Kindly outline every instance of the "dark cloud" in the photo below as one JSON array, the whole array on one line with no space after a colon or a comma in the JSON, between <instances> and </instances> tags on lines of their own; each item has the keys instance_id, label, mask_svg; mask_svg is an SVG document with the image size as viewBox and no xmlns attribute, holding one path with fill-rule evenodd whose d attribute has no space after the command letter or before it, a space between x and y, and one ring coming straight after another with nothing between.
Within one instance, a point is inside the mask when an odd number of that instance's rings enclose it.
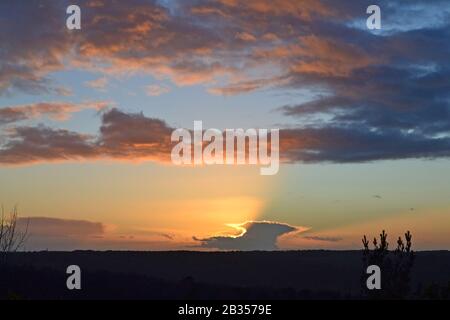
<instances>
[{"instance_id":1,"label":"dark cloud","mask_svg":"<svg viewBox=\"0 0 450 320\"><path fill-rule=\"evenodd\" d=\"M72 43L66 32L61 15L65 13L62 2L32 0L24 2L20 1L7 0L0 2L0 42L2 46L0 52L0 94L11 94L17 90L32 94L43 93L61 93L61 88L55 85L48 77L49 73L63 68L63 58L69 53Z\"/></svg>"},{"instance_id":2,"label":"dark cloud","mask_svg":"<svg viewBox=\"0 0 450 320\"><path fill-rule=\"evenodd\" d=\"M83 33L68 32L65 25L67 1L31 0L26 2L7 0L0 3L0 41L2 45L0 52L0 94L11 94L17 91L35 94L40 93L61 93L61 89L50 80L49 74L70 67L78 67L98 70L99 66L97 62L101 59L101 65L111 72L131 70L161 73L173 76L182 83L201 81L201 75L206 76L217 69L218 65L203 63L194 57L198 56L209 47L214 40L212 33L203 28L198 28L187 20L180 17L176 19L169 16L169 12L155 1L133 0L126 2L111 2L103 0L84 0L76 2L82 9ZM191 58L187 61L176 57L182 53Z\"/></svg>"},{"instance_id":3,"label":"dark cloud","mask_svg":"<svg viewBox=\"0 0 450 320\"><path fill-rule=\"evenodd\" d=\"M194 240L202 242L201 243L200 247L224 250L277 250L277 239L281 236L296 231L302 231L302 229L281 223L261 221L263 222L253 221L255 222L248 222L236 227L242 231L242 234L237 236L218 236L202 239L194 238Z\"/></svg>"},{"instance_id":4,"label":"dark cloud","mask_svg":"<svg viewBox=\"0 0 450 320\"><path fill-rule=\"evenodd\" d=\"M49 128L45 126L29 127L19 127L9 130L5 143L0 146L0 163L12 165L26 164L47 161L71 161L82 160L111 159L137 161L149 160L158 161L169 161L172 144L170 137L173 130L162 121L157 119L148 118L141 114L127 114L116 109L112 109L102 113L102 122L99 135L95 136L82 134L66 130Z\"/></svg>"},{"instance_id":5,"label":"dark cloud","mask_svg":"<svg viewBox=\"0 0 450 320\"><path fill-rule=\"evenodd\" d=\"M25 229L28 225L28 231L31 236L59 237L78 236L90 236L95 235L97 236L103 234L105 228L102 223L93 222L82 220L76 220L42 217L23 217L18 219L17 224L18 228Z\"/></svg>"},{"instance_id":6,"label":"dark cloud","mask_svg":"<svg viewBox=\"0 0 450 320\"><path fill-rule=\"evenodd\" d=\"M222 86L208 88L211 93L228 95L246 93L265 88L286 88L292 90L308 90L315 95L314 99L280 107L281 113L299 120L299 128L281 130L281 153L285 162L355 162L391 159L448 157L450 152L450 69L448 65L450 46L449 9L445 0L428 1L414 0L406 2L378 1L383 13L383 31L371 32L365 29L366 9L370 1L291 0L261 1L206 0L178 1L167 7L156 1L133 0L127 1L86 0L79 2L83 9L83 32L68 32L64 26L65 2L31 0L26 2L7 0L0 3L0 94L7 94L19 90L32 93L58 91L48 76L53 72L71 67L106 73L143 72L170 78L179 85L200 83L211 84L220 77ZM160 120L113 111L104 115L99 135L93 138L78 133L46 128L16 128L0 147L0 163L25 163L37 161L108 157L131 160L135 159L168 160L170 128ZM15 110L5 110L0 124L23 119L26 115Z\"/></svg>"},{"instance_id":7,"label":"dark cloud","mask_svg":"<svg viewBox=\"0 0 450 320\"><path fill-rule=\"evenodd\" d=\"M78 220L64 219L45 217L24 217L18 219L17 224L18 230L23 231L27 231L26 241L23 250L74 250L84 247L84 244L96 239L100 239L105 232L105 227L102 223L83 220Z\"/></svg>"},{"instance_id":8,"label":"dark cloud","mask_svg":"<svg viewBox=\"0 0 450 320\"><path fill-rule=\"evenodd\" d=\"M98 145L103 154L114 158L139 159L159 160L162 161L170 159L170 153L172 148L171 135L174 129L168 126L165 122L158 119L150 118L146 117L142 114L130 114L124 113L116 109L113 109L103 114Z\"/></svg>"},{"instance_id":9,"label":"dark cloud","mask_svg":"<svg viewBox=\"0 0 450 320\"><path fill-rule=\"evenodd\" d=\"M328 242L338 242L342 240L342 238L335 237L331 237L313 236L305 236L302 238L309 240L319 241Z\"/></svg>"},{"instance_id":10,"label":"dark cloud","mask_svg":"<svg viewBox=\"0 0 450 320\"><path fill-rule=\"evenodd\" d=\"M0 125L12 123L24 120L28 120L43 117L41 116L46 116L54 120L66 120L73 113L81 110L90 108L99 110L105 107L106 103L102 102L78 104L59 102L49 102L47 103L39 103L0 108Z\"/></svg>"},{"instance_id":11,"label":"dark cloud","mask_svg":"<svg viewBox=\"0 0 450 320\"><path fill-rule=\"evenodd\" d=\"M11 0L5 0L0 3L0 39L2 46L0 53L0 94L12 94L18 91L35 94L40 93L60 93L64 91L51 80L50 73L71 68L77 68L106 73L119 73L142 72L170 77L173 81L181 85L205 82L232 69L230 65L223 65L220 58L210 59L222 46L221 39L218 34L198 21L192 19L192 15L173 14L156 0L131 0L127 1L83 0L76 2L82 8L82 32L69 32L65 25L67 1L31 0L24 3Z\"/></svg>"},{"instance_id":12,"label":"dark cloud","mask_svg":"<svg viewBox=\"0 0 450 320\"><path fill-rule=\"evenodd\" d=\"M148 161L169 162L173 144L170 140L173 129L162 120L147 117L142 114L130 114L114 109L102 113L102 124L98 135L87 135L66 130L49 128L45 126L29 127L19 127L8 130L0 149L0 163L14 165L48 161L66 161L108 159L127 161ZM282 162L359 162L389 159L449 157L450 153L450 140L445 137L427 137L419 133L390 130L372 130L364 126L334 127L330 126L317 128L285 129L280 130L280 153Z\"/></svg>"},{"instance_id":13,"label":"dark cloud","mask_svg":"<svg viewBox=\"0 0 450 320\"><path fill-rule=\"evenodd\" d=\"M173 250L183 246L186 244L176 241L175 235L169 234L163 232L147 230L129 230L131 234L127 233L125 234L117 233L114 226L105 224L101 222L95 222L87 220L82 220L66 219L47 217L23 217L18 219L17 224L18 231L23 232L27 231L26 241L23 249L28 251L33 250L51 250L55 251L82 250L90 250L93 245L100 250L117 250L117 248L128 250L160 250L164 248L168 250Z\"/></svg>"},{"instance_id":14,"label":"dark cloud","mask_svg":"<svg viewBox=\"0 0 450 320\"><path fill-rule=\"evenodd\" d=\"M0 163L12 165L50 161L79 160L85 158L92 158L98 155L98 150L92 142L93 137L61 129L53 129L42 125L37 127L20 127L16 128L9 134L7 142L0 148Z\"/></svg>"},{"instance_id":15,"label":"dark cloud","mask_svg":"<svg viewBox=\"0 0 450 320\"><path fill-rule=\"evenodd\" d=\"M317 95L312 101L282 107L281 111L286 115L298 118L302 124L301 128L284 131L284 156L287 161L307 161L355 162L388 159L448 157L450 152L450 96L448 91L450 76L448 57L450 53L450 42L442 39L450 39L449 19L450 9L443 9L444 1L427 2L418 0L406 3L379 2L383 15L383 31L376 33L365 30L365 10L370 3L365 1L317 1L315 6L303 1L278 1L273 5L277 9L270 12L268 3L249 2L244 11L240 3L223 1L203 1L202 17L209 13L218 19L222 17L256 38L247 45L246 66L256 69L262 65L277 65L279 71L270 78L266 77L231 83L211 91L226 94L246 93L264 88L281 87L301 90L307 88ZM268 20L281 18L286 30ZM434 15L436 20L424 19L428 15ZM249 26L257 21L258 29ZM271 41L264 34L272 34Z\"/></svg>"},{"instance_id":16,"label":"dark cloud","mask_svg":"<svg viewBox=\"0 0 450 320\"><path fill-rule=\"evenodd\" d=\"M351 162L360 162L390 159L423 158L450 157L450 139L445 137L430 138L416 133L406 133L396 130L375 130L365 127L331 127L295 129L288 129L280 131L280 147L283 160L289 162L336 162L340 163Z\"/></svg>"},{"instance_id":17,"label":"dark cloud","mask_svg":"<svg viewBox=\"0 0 450 320\"><path fill-rule=\"evenodd\" d=\"M33 250L51 250L55 251L82 250L87 250L91 249L93 244L101 250L111 250L119 248L126 250L147 250L164 248L174 250L184 244L175 241L172 235L155 231L145 231L133 230L139 237L130 234L122 235L114 233L114 229L100 222L94 222L86 220L77 220L46 217L24 217L18 219L17 224L18 231L22 232L27 231L27 236L23 249L28 251Z\"/></svg>"}]
</instances>

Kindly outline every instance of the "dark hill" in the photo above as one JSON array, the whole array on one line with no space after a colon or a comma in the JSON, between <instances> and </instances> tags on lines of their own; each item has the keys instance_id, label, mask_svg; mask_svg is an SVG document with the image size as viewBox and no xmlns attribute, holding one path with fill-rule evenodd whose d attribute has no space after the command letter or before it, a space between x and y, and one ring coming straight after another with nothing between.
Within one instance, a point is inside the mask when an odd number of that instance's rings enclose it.
<instances>
[{"instance_id":1,"label":"dark hill","mask_svg":"<svg viewBox=\"0 0 450 320\"><path fill-rule=\"evenodd\" d=\"M81 266L84 292L88 298L112 297L131 298L177 298L182 299L187 297L196 298L280 298L337 297L357 297L360 291L360 283L362 268L361 251L300 251L248 252L194 252L184 251L162 252L136 252L114 251L101 252L91 251L76 251L72 252L52 252L16 253L11 256L9 271L3 273L2 278L7 274L17 279L24 278L34 282L33 291L51 292L50 287L61 297L65 297L66 267L73 264ZM450 281L450 252L446 251L417 252L415 264L412 271L412 289L417 290L434 285L446 287ZM17 288L22 296L34 296L26 287Z\"/></svg>"}]
</instances>

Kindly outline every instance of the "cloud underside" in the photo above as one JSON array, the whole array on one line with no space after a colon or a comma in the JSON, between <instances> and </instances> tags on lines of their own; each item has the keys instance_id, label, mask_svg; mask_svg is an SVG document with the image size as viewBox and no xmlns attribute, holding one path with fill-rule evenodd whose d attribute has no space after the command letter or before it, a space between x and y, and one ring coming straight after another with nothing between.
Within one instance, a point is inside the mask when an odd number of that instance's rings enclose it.
<instances>
[{"instance_id":1,"label":"cloud underside","mask_svg":"<svg viewBox=\"0 0 450 320\"><path fill-rule=\"evenodd\" d=\"M101 102L96 102L76 104L71 103L59 102L36 103L32 104L0 108L0 126L28 120L37 119L44 117L47 117L53 120L60 121L66 120L71 117L71 115L84 109L90 109L101 110L107 106L107 102Z\"/></svg>"},{"instance_id":2,"label":"cloud underside","mask_svg":"<svg viewBox=\"0 0 450 320\"><path fill-rule=\"evenodd\" d=\"M17 220L17 231L21 234L26 234L25 250L64 250L91 249L93 245L100 250L109 250L119 248L137 250L144 250L159 249L163 248L172 249L181 247L186 244L175 241L174 236L161 232L149 230L142 230L132 229L125 232L117 230L115 226L107 225L103 223L86 220L65 219L49 217L22 217Z\"/></svg>"},{"instance_id":3,"label":"cloud underside","mask_svg":"<svg viewBox=\"0 0 450 320\"><path fill-rule=\"evenodd\" d=\"M125 113L115 108L102 112L99 132L96 136L60 129L56 129L45 126L23 126L9 129L4 137L5 141L0 148L0 165L22 165L45 162L111 160L136 162L149 161L170 163L172 150L176 143L171 141L171 135L174 129L162 120L146 117L142 113L136 114ZM385 159L424 158L444 157L449 155L449 141L444 138L427 139L418 135L391 134L346 128L328 127L322 128L280 129L280 160L287 163L306 162L360 162Z\"/></svg>"},{"instance_id":4,"label":"cloud underside","mask_svg":"<svg viewBox=\"0 0 450 320\"><path fill-rule=\"evenodd\" d=\"M69 250L78 249L83 242L91 241L96 238L104 236L106 226L99 222L94 222L83 220L76 220L45 217L25 217L17 219L17 231L22 234L26 234L25 250Z\"/></svg>"},{"instance_id":5,"label":"cloud underside","mask_svg":"<svg viewBox=\"0 0 450 320\"><path fill-rule=\"evenodd\" d=\"M299 233L307 229L306 228L290 226L291 225L276 222L260 221L251 221L234 227L242 231L241 235L235 236L216 236L202 239L194 238L194 240L200 242L200 247L224 250L237 250L241 251L256 250L278 250L277 242L278 238L284 235L295 232Z\"/></svg>"},{"instance_id":6,"label":"cloud underside","mask_svg":"<svg viewBox=\"0 0 450 320\"><path fill-rule=\"evenodd\" d=\"M167 8L154 1L137 0L110 2L102 0L78 1L82 9L82 32L68 32L64 26L65 9L60 1L28 1L24 3L8 0L0 2L0 95L11 95L19 92L63 94L67 89L52 80L51 73L69 68L76 68L100 73L102 77L88 85L103 89L107 84L107 76L114 74L143 73L169 79L176 85L203 84L213 94L231 95L248 93L258 90L308 90L308 100L277 107L278 112L298 120L299 126L280 130L281 157L284 162L357 162L390 159L449 157L450 152L450 68L448 61L450 46L449 9L445 0L429 2L413 0L406 3L378 2L383 11L383 31L377 35L364 29L365 10L369 1L290 0L251 0L247 1L215 0L180 1ZM16 122L45 115L58 120L79 109L66 105L65 112L52 109L52 105L0 108L0 125L9 125L0 138L0 164L24 164L49 161L84 160L109 158L130 161L154 160L167 161L170 156L170 126L161 120L148 118L141 114L129 114L116 110L103 113L101 125L96 136L41 126L19 126ZM153 87L148 92L151 96L168 92L168 87Z\"/></svg>"},{"instance_id":7,"label":"cloud underside","mask_svg":"<svg viewBox=\"0 0 450 320\"><path fill-rule=\"evenodd\" d=\"M28 230L30 235L37 236L59 237L82 236L98 236L103 234L105 230L105 226L102 223L83 220L74 220L46 217L28 217L24 218L19 218L17 224L18 228L23 231Z\"/></svg>"}]
</instances>

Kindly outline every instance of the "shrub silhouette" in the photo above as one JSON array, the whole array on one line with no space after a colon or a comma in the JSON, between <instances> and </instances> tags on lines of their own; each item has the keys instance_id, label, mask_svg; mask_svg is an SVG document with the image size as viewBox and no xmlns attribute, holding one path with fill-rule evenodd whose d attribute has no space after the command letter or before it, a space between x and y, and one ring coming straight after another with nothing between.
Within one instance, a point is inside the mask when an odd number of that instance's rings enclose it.
<instances>
[{"instance_id":1,"label":"shrub silhouette","mask_svg":"<svg viewBox=\"0 0 450 320\"><path fill-rule=\"evenodd\" d=\"M383 230L380 235L380 239L374 238L373 242L373 250L369 246L369 241L365 235L362 240L363 246L363 274L361 280L363 297L371 299L404 299L408 297L410 293L410 275L414 260L414 253L412 250L412 235L408 230L404 235L404 241L400 236L397 241L397 248L393 251L389 251L389 244L387 240L387 233ZM380 267L381 271L381 290L368 290L366 284L367 275L366 270L369 265L376 265Z\"/></svg>"}]
</instances>

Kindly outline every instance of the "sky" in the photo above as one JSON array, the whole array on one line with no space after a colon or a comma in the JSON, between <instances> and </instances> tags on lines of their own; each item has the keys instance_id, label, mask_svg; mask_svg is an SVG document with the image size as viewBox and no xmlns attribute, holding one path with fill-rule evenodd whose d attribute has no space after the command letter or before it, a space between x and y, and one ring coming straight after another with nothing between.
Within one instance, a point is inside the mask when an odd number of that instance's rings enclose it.
<instances>
[{"instance_id":1,"label":"sky","mask_svg":"<svg viewBox=\"0 0 450 320\"><path fill-rule=\"evenodd\" d=\"M22 1L2 0L0 4L0 202L7 212L17 205L21 228L30 227L25 250L235 250L360 249L362 236L374 237L386 229L392 245L409 229L413 235L413 246L419 250L450 249L450 22L450 6L447 0L376 1L326 0L144 0ZM171 133L178 128L192 129L195 120L202 120L204 128L263 128L280 130L280 171L274 176L262 176L256 165L175 166L171 161ZM376 3L381 9L381 30L368 30L366 7ZM73 3L81 8L81 30L68 30L66 8Z\"/></svg>"}]
</instances>

